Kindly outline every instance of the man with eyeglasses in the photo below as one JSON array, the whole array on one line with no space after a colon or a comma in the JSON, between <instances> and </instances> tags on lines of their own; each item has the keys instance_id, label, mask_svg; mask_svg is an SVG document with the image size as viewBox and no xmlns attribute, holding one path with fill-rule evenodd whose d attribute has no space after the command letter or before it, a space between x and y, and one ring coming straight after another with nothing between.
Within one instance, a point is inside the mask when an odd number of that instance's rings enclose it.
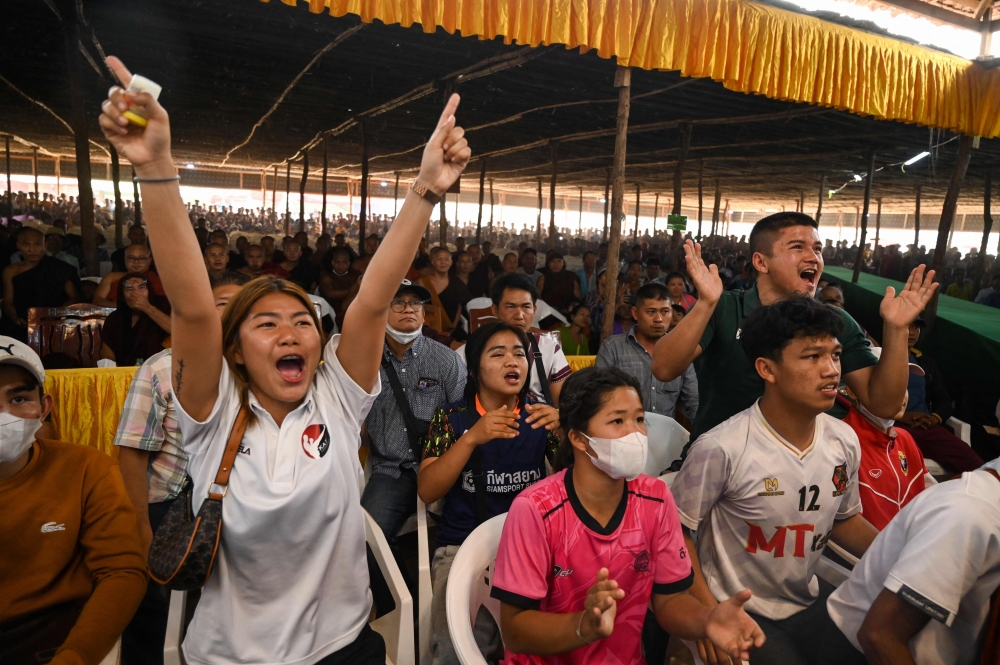
<instances>
[{"instance_id":1,"label":"man with eyeglasses","mask_svg":"<svg viewBox=\"0 0 1000 665\"><path fill-rule=\"evenodd\" d=\"M430 292L421 286L404 279L390 304L380 376L382 389L365 420L371 473L361 500L362 505L379 525L390 545L394 547L397 533L416 508L417 471L420 464L421 441L437 408L462 397L466 381L465 368L454 351L422 334L424 319L424 304L432 298Z\"/></svg>"},{"instance_id":2,"label":"man with eyeglasses","mask_svg":"<svg viewBox=\"0 0 1000 665\"><path fill-rule=\"evenodd\" d=\"M117 298L118 282L126 273L139 273L144 275L150 288L158 295L165 296L159 276L151 269L152 257L150 248L144 244L132 244L125 248L123 261L125 266L125 272L113 272L106 274L97 287L93 301L95 305L106 307L118 307Z\"/></svg>"}]
</instances>

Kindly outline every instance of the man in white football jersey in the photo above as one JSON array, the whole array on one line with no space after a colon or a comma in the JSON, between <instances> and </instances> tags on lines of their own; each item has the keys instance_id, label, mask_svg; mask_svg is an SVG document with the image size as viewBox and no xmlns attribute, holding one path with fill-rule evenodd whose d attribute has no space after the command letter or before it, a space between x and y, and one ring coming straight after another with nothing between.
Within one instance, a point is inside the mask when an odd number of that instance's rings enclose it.
<instances>
[{"instance_id":1,"label":"man in white football jersey","mask_svg":"<svg viewBox=\"0 0 1000 665\"><path fill-rule=\"evenodd\" d=\"M705 433L692 445L687 460L671 486L683 525L689 530L686 539L696 577L690 593L709 606L747 587L754 593L745 608L764 630L768 642L751 655L751 664L786 665L865 662L829 618L825 602L833 587L815 576L815 568L829 539L860 557L878 533L860 514L858 476L860 449L857 436L849 426L825 414L835 400L840 378L841 318L835 311L811 298L797 297L755 310L743 321L740 343L766 385L763 396L752 406ZM713 651L710 644L699 643L699 653L706 663L729 663L727 655Z\"/></svg>"}]
</instances>

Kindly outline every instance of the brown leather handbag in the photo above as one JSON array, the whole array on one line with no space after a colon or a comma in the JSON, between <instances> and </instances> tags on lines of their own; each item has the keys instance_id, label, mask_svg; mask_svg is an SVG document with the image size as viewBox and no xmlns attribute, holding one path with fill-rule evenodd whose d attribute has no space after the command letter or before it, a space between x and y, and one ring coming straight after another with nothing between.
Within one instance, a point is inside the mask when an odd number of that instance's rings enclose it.
<instances>
[{"instance_id":1,"label":"brown leather handbag","mask_svg":"<svg viewBox=\"0 0 1000 665\"><path fill-rule=\"evenodd\" d=\"M214 483L210 486L208 495L195 517L192 508L192 483L190 477L186 479L182 493L170 508L156 532L149 553L148 569L152 580L170 589L185 591L200 588L206 583L212 571L221 538L222 522L222 501L228 490L229 477L246 428L247 418L246 407L239 411L220 464Z\"/></svg>"}]
</instances>

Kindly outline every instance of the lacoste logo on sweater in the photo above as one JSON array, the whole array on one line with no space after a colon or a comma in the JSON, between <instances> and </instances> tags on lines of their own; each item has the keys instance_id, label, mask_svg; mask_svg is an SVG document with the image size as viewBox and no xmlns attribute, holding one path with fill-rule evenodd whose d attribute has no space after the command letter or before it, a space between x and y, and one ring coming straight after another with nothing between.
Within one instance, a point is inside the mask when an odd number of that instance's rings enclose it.
<instances>
[{"instance_id":1,"label":"lacoste logo on sweater","mask_svg":"<svg viewBox=\"0 0 1000 665\"><path fill-rule=\"evenodd\" d=\"M49 522L42 525L41 530L42 533L49 533L59 531L65 531L65 524L58 524L55 522Z\"/></svg>"}]
</instances>

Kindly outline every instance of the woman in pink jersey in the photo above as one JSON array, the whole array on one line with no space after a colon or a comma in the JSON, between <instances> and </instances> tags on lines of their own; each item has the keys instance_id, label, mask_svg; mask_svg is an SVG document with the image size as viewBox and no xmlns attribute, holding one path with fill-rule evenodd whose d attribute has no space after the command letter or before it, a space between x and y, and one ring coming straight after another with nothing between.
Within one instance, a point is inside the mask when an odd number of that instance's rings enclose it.
<instances>
[{"instance_id":1,"label":"woman in pink jersey","mask_svg":"<svg viewBox=\"0 0 1000 665\"><path fill-rule=\"evenodd\" d=\"M556 456L556 473L524 490L513 502L505 524L497 558L492 595L502 601L502 628L508 665L600 663L645 664L641 646L642 627L650 601L657 620L666 631L685 639L709 639L734 658L749 659L749 650L765 643L762 631L741 607L751 596L746 590L710 610L686 593L694 578L673 499L664 482L641 474L646 458L646 429L638 381L616 368L589 368L573 374L565 384L559 417L566 433Z\"/></svg>"}]
</instances>

